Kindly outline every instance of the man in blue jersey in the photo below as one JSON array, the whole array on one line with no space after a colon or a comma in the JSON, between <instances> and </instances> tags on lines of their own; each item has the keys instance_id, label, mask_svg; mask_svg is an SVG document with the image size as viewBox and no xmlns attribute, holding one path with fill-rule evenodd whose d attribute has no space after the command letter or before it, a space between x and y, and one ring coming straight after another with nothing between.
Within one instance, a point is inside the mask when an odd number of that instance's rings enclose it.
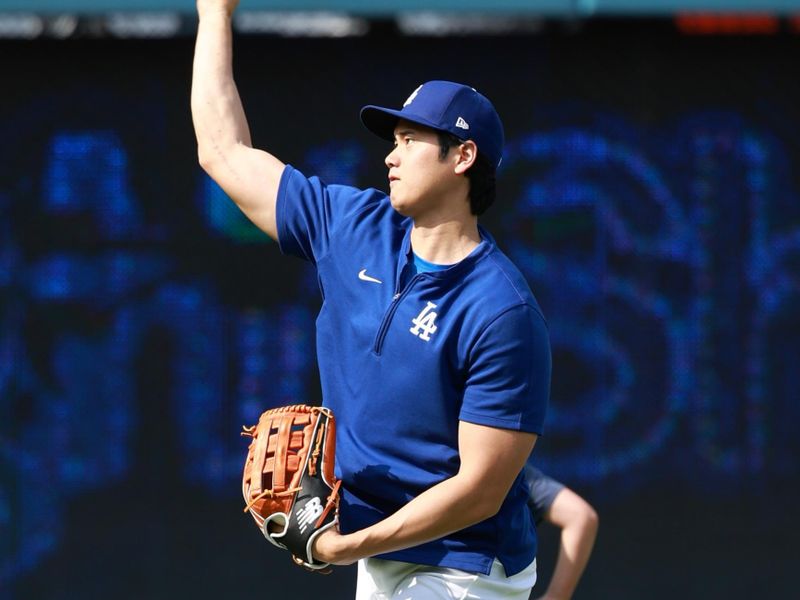
<instances>
[{"instance_id":1,"label":"man in blue jersey","mask_svg":"<svg viewBox=\"0 0 800 600\"><path fill-rule=\"evenodd\" d=\"M239 0L198 0L199 24L193 73L192 110L201 165L252 221L280 244L281 251L310 261L316 267L324 301L317 322L317 351L324 402L337 417L336 474L343 480L338 533L330 529L318 537L312 549L316 560L338 564L359 563L357 599L509 598L527 600L536 578L536 539L521 471L543 426L550 381L550 351L546 326L539 307L520 272L498 249L489 233L478 226L477 218L494 200L494 174L502 156L503 126L491 103L471 87L444 81L423 83L398 110L369 106L361 110L362 123L373 132L395 144L385 159L390 193L324 184L252 146L246 119L233 79L231 17Z\"/></svg>"}]
</instances>

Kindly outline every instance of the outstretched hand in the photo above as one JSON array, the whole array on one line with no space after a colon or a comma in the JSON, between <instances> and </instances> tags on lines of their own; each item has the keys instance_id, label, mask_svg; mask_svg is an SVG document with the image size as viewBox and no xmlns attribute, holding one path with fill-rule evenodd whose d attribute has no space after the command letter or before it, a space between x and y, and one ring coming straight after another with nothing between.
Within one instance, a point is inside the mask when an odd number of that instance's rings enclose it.
<instances>
[{"instance_id":1,"label":"outstretched hand","mask_svg":"<svg viewBox=\"0 0 800 600\"><path fill-rule=\"evenodd\" d=\"M209 13L216 12L224 12L231 16L239 4L239 0L196 0L198 15L202 16Z\"/></svg>"}]
</instances>

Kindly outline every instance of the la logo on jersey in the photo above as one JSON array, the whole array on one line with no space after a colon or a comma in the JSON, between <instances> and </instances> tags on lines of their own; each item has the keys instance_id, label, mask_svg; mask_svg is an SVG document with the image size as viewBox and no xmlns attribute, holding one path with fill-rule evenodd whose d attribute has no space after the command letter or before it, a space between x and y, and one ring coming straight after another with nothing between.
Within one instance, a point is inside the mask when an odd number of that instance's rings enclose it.
<instances>
[{"instance_id":1,"label":"la logo on jersey","mask_svg":"<svg viewBox=\"0 0 800 600\"><path fill-rule=\"evenodd\" d=\"M412 320L414 326L410 328L410 332L426 342L430 341L430 336L437 331L438 328L435 323L438 313L432 311L438 306L428 300L426 307Z\"/></svg>"},{"instance_id":2,"label":"la logo on jersey","mask_svg":"<svg viewBox=\"0 0 800 600\"><path fill-rule=\"evenodd\" d=\"M322 514L323 508L319 497L315 497L309 501L301 508L296 511L296 515L298 520L298 524L300 528L300 533L303 534L309 525Z\"/></svg>"}]
</instances>

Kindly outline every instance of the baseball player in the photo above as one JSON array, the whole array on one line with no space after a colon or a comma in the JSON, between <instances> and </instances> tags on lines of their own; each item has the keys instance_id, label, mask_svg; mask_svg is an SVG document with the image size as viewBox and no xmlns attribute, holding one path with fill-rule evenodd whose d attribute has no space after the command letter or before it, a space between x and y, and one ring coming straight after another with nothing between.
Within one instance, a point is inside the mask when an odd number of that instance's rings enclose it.
<instances>
[{"instance_id":1,"label":"baseball player","mask_svg":"<svg viewBox=\"0 0 800 600\"><path fill-rule=\"evenodd\" d=\"M494 200L495 172L503 152L503 126L492 104L472 87L445 81L424 82L398 109L364 106L360 118L368 130L387 140L388 192L328 184L252 147L248 125L232 75L232 14L239 0L198 0L199 23L193 72L192 109L201 165L253 222L279 243L281 251L311 262L317 269L323 303L317 322L317 352L324 403L337 418L336 474L342 481L338 531L326 529L312 545L314 559L335 564L358 563L357 599L399 598L415 600L461 597L527 600L536 579L536 541L522 470L542 429L549 392L551 359L546 325L539 306L520 272L499 249L491 235L478 225L478 217Z\"/></svg>"},{"instance_id":2,"label":"baseball player","mask_svg":"<svg viewBox=\"0 0 800 600\"><path fill-rule=\"evenodd\" d=\"M548 476L530 464L525 467L525 475L529 488L528 504L537 526L542 522L547 522L561 529L558 557L548 588L537 600L569 600L574 592L591 554L599 525L598 515L592 506L580 496L560 482Z\"/></svg>"}]
</instances>

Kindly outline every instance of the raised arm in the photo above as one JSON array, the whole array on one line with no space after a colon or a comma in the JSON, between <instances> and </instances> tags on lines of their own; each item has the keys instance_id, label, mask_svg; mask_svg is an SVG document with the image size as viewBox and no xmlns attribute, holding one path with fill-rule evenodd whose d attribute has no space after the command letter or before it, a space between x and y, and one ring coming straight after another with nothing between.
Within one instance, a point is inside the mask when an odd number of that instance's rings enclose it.
<instances>
[{"instance_id":1,"label":"raised arm","mask_svg":"<svg viewBox=\"0 0 800 600\"><path fill-rule=\"evenodd\" d=\"M232 15L240 0L197 0L199 20L193 67L191 103L192 116L198 144L198 157L201 166L220 186L258 227L277 240L275 210L278 187L284 164L272 155L253 148L248 125L232 72Z\"/></svg>"}]
</instances>

